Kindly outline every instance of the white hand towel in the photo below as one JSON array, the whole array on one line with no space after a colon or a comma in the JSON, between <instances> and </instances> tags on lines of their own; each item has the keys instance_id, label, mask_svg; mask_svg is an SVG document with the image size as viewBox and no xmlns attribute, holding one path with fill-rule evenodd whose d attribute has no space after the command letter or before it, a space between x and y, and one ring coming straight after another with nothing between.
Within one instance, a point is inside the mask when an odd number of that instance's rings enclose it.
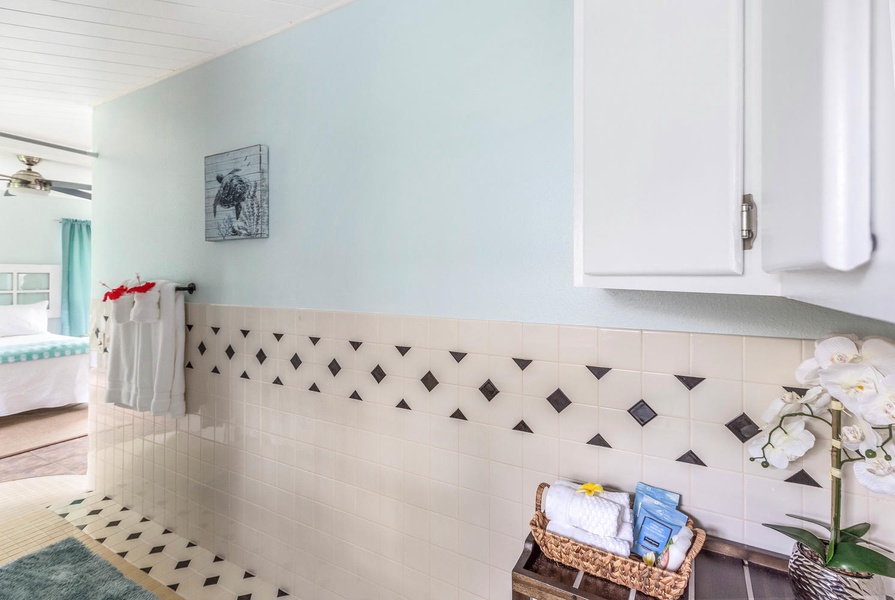
<instances>
[{"instance_id":1,"label":"white hand towel","mask_svg":"<svg viewBox=\"0 0 895 600\"><path fill-rule=\"evenodd\" d=\"M160 295L159 307L160 311L160 320L152 325L156 327L156 344L153 348L155 366L153 392L151 403L152 414L157 416L168 415L175 418L185 415L184 388L184 361L185 321L183 296L175 292L176 283L159 281L157 285Z\"/></svg>"},{"instance_id":2,"label":"white hand towel","mask_svg":"<svg viewBox=\"0 0 895 600\"><path fill-rule=\"evenodd\" d=\"M612 502L602 499L598 496L589 496L577 493L575 488L563 484L552 486L546 490L546 497L543 502L546 516L549 520L573 525L598 536L617 537L621 521L622 507Z\"/></svg>"},{"instance_id":3,"label":"white hand towel","mask_svg":"<svg viewBox=\"0 0 895 600\"><path fill-rule=\"evenodd\" d=\"M154 322L159 320L160 314L159 304L160 296L160 292L156 290L149 290L148 292L128 294L133 297L133 308L130 314L130 320L137 322L145 323Z\"/></svg>"},{"instance_id":4,"label":"white hand towel","mask_svg":"<svg viewBox=\"0 0 895 600\"><path fill-rule=\"evenodd\" d=\"M616 503L623 507L622 522L627 523L633 523L633 512L630 508L631 504L630 494L623 492L604 491L599 494L600 498ZM577 491L581 484L565 480L557 480L552 487L558 486L570 488Z\"/></svg>"},{"instance_id":5,"label":"white hand towel","mask_svg":"<svg viewBox=\"0 0 895 600\"><path fill-rule=\"evenodd\" d=\"M629 543L629 544L633 544L634 539L633 534L633 524L629 522L623 522L619 528L618 535L614 537L616 537Z\"/></svg>"},{"instance_id":6,"label":"white hand towel","mask_svg":"<svg viewBox=\"0 0 895 600\"><path fill-rule=\"evenodd\" d=\"M556 521L550 521L547 526L547 531L600 549L621 556L629 556L632 544L616 538L596 535L574 526Z\"/></svg>"},{"instance_id":7,"label":"white hand towel","mask_svg":"<svg viewBox=\"0 0 895 600\"><path fill-rule=\"evenodd\" d=\"M134 303L134 298L133 294L123 294L120 298L113 300L109 300L110 305L111 305L110 320L115 323L125 323L129 321Z\"/></svg>"}]
</instances>

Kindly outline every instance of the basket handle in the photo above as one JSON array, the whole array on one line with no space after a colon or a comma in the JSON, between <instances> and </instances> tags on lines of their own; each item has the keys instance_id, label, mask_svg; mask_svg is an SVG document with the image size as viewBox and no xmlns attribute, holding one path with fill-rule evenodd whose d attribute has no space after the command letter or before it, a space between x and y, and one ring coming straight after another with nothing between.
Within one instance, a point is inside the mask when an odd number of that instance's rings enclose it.
<instances>
[{"instance_id":1,"label":"basket handle","mask_svg":"<svg viewBox=\"0 0 895 600\"><path fill-rule=\"evenodd\" d=\"M542 495L545 490L550 487L548 483L542 482L537 489L536 494L536 502L535 507L537 512L543 512L542 507Z\"/></svg>"}]
</instances>

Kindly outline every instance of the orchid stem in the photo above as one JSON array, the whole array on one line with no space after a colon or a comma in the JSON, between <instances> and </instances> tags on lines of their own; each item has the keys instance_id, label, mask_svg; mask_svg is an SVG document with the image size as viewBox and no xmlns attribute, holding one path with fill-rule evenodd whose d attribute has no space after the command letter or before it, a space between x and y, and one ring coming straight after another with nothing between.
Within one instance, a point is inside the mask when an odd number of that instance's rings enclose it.
<instances>
[{"instance_id":1,"label":"orchid stem","mask_svg":"<svg viewBox=\"0 0 895 600\"><path fill-rule=\"evenodd\" d=\"M840 534L841 492L841 478L840 474L842 465L841 448L841 408L837 408L837 402L831 408L831 430L833 442L831 446L831 516L830 539L827 551L826 563L830 562L834 555Z\"/></svg>"}]
</instances>

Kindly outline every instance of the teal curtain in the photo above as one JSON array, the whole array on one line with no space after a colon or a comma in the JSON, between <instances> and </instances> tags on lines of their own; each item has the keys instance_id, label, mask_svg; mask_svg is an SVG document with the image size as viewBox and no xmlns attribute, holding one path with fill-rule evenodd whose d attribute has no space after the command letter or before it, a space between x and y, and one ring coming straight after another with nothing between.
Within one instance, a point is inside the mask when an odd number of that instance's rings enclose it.
<instances>
[{"instance_id":1,"label":"teal curtain","mask_svg":"<svg viewBox=\"0 0 895 600\"><path fill-rule=\"evenodd\" d=\"M61 312L61 331L62 335L79 336L87 335L89 328L89 316L91 268L91 222L86 220L62 219L62 289Z\"/></svg>"}]
</instances>

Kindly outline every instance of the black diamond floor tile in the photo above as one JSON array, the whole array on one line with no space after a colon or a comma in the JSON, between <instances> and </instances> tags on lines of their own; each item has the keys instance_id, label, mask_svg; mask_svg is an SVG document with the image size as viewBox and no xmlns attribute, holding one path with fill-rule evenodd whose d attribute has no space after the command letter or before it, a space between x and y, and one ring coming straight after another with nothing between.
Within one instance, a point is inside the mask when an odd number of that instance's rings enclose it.
<instances>
[{"instance_id":1,"label":"black diamond floor tile","mask_svg":"<svg viewBox=\"0 0 895 600\"><path fill-rule=\"evenodd\" d=\"M215 576L211 577L208 577L203 584L203 588L204 587L217 584L220 578L220 576Z\"/></svg>"}]
</instances>

